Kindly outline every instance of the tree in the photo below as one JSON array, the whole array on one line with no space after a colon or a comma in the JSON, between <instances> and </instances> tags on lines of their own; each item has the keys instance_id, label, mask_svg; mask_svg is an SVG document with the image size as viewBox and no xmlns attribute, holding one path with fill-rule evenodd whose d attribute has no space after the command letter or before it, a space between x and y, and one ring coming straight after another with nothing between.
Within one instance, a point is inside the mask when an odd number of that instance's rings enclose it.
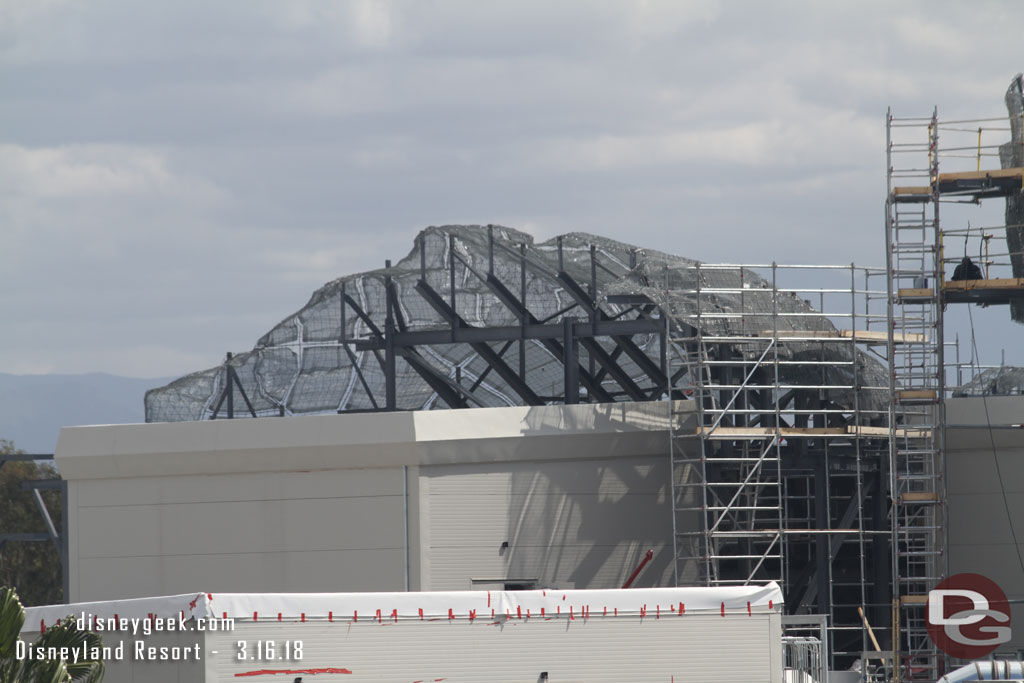
<instances>
[{"instance_id":1,"label":"tree","mask_svg":"<svg viewBox=\"0 0 1024 683\"><path fill-rule=\"evenodd\" d=\"M14 541L4 543L0 540L0 585L17 587L26 605L60 604L63 600L60 556L53 543ZM0 466L0 533L44 533L47 529L32 492L21 490L20 483L27 480L59 478L56 470L50 465L29 461L9 461ZM40 491L55 524L60 525L62 500L58 491ZM10 441L0 439L0 456L21 453Z\"/></svg>"},{"instance_id":2,"label":"tree","mask_svg":"<svg viewBox=\"0 0 1024 683\"><path fill-rule=\"evenodd\" d=\"M33 647L75 648L80 654L78 661L67 661L60 659L32 658L18 655L18 644L25 617L24 609L15 591L4 586L0 590L0 683L101 683L106 669L101 657L102 639L94 633L78 629L74 617L67 617L48 629L33 643Z\"/></svg>"}]
</instances>

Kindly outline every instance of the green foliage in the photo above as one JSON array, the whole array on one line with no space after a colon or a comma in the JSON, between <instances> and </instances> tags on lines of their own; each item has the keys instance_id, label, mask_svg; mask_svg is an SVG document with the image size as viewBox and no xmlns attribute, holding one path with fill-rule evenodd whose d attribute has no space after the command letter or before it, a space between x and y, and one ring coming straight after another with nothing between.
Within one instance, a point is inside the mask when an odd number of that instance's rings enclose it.
<instances>
[{"instance_id":1,"label":"green foliage","mask_svg":"<svg viewBox=\"0 0 1024 683\"><path fill-rule=\"evenodd\" d=\"M0 585L16 586L28 606L63 603L60 556L52 542L8 542L0 546ZM33 462L11 461L0 467L0 533L34 533L46 531L46 526L31 492L21 490L20 485L24 480L58 478L58 474L52 466ZM55 491L41 491L53 522L59 526L61 519L61 495ZM20 453L10 441L0 439L0 456Z\"/></svg>"},{"instance_id":2,"label":"green foliage","mask_svg":"<svg viewBox=\"0 0 1024 683\"><path fill-rule=\"evenodd\" d=\"M68 617L47 630L33 644L45 648L77 648L86 655L76 662L53 659L18 658L16 647L25 617L23 608L14 589L3 587L0 591L0 683L101 683L106 670L101 659L90 659L93 648L102 648L102 639L92 632L79 630L73 617Z\"/></svg>"}]
</instances>

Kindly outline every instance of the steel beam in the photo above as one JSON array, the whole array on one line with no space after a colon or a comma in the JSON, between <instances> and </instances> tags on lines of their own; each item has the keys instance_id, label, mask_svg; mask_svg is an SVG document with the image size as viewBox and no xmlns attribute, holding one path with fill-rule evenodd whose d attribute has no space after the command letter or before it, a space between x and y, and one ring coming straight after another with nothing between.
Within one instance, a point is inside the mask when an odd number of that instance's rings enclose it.
<instances>
[{"instance_id":1,"label":"steel beam","mask_svg":"<svg viewBox=\"0 0 1024 683\"><path fill-rule=\"evenodd\" d=\"M523 400L528 405L540 405L544 403L526 383L520 379L517 373L508 366L500 356L483 341L467 342L505 381ZM456 332L472 329L429 285L425 280L420 280L415 286L426 302L453 325L450 331L451 341L455 341Z\"/></svg>"}]
</instances>

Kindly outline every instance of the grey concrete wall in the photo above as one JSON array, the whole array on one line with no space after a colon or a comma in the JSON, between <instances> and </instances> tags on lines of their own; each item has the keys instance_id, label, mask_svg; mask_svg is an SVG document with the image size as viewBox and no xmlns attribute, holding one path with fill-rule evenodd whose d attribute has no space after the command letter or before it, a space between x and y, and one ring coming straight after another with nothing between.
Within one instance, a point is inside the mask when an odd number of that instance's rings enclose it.
<instances>
[{"instance_id":1,"label":"grey concrete wall","mask_svg":"<svg viewBox=\"0 0 1024 683\"><path fill-rule=\"evenodd\" d=\"M420 534L461 534L460 527L442 528L420 519L420 511L479 519L478 543L491 543L492 533L517 542L512 563L493 568L546 576L577 587L613 587L649 546L670 547L667 481L667 403L617 404L257 419L212 422L65 428L55 453L59 469L69 482L71 601L79 602L192 592L316 592L404 590L407 578L411 590L440 587L421 560L443 561ZM420 485L436 493L444 481L461 491L488 476L501 493L481 507L454 496L444 504L427 505ZM456 552L442 582L463 588L484 569L468 563L463 576L455 574ZM658 585L671 551L663 551L642 585ZM540 558L558 565L557 570L542 571Z\"/></svg>"},{"instance_id":2,"label":"grey concrete wall","mask_svg":"<svg viewBox=\"0 0 1024 683\"><path fill-rule=\"evenodd\" d=\"M672 575L672 538L668 456L649 457L621 457L612 459L457 465L423 468L420 483L421 541L423 545L422 584L428 590L467 590L489 581L500 590L503 578L535 581L539 587L578 588L620 588L649 548L655 551L653 560L638 577L634 586L670 586Z\"/></svg>"},{"instance_id":3,"label":"grey concrete wall","mask_svg":"<svg viewBox=\"0 0 1024 683\"><path fill-rule=\"evenodd\" d=\"M1024 556L1024 430L1019 426L1024 420L1024 397L953 398L946 403L947 439L947 490L950 573L972 572L985 575L1001 586L1010 599L1024 600L1024 569L1020 558ZM1011 605L1013 640L1000 648L1000 652L1017 653L1024 649L1024 605Z\"/></svg>"}]
</instances>

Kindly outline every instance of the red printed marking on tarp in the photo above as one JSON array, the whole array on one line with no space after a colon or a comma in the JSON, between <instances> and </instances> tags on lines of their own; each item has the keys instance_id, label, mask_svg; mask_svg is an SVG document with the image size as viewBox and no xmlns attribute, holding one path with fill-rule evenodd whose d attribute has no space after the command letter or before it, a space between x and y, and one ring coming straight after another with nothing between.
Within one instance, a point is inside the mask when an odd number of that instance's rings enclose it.
<instances>
[{"instance_id":1,"label":"red printed marking on tarp","mask_svg":"<svg viewBox=\"0 0 1024 683\"><path fill-rule=\"evenodd\" d=\"M277 615L277 619L280 623L282 620L282 613L279 612Z\"/></svg>"},{"instance_id":2,"label":"red printed marking on tarp","mask_svg":"<svg viewBox=\"0 0 1024 683\"><path fill-rule=\"evenodd\" d=\"M418 614L422 622L424 619L424 612L422 608L419 608L418 610Z\"/></svg>"},{"instance_id":3,"label":"red printed marking on tarp","mask_svg":"<svg viewBox=\"0 0 1024 683\"><path fill-rule=\"evenodd\" d=\"M448 613L448 618L449 620L453 620L455 618L453 613L453 609L451 608L449 608Z\"/></svg>"},{"instance_id":4,"label":"red printed marking on tarp","mask_svg":"<svg viewBox=\"0 0 1024 683\"><path fill-rule=\"evenodd\" d=\"M747 605L748 616L752 616L752 613L751 604L748 600Z\"/></svg>"},{"instance_id":5,"label":"red printed marking on tarp","mask_svg":"<svg viewBox=\"0 0 1024 683\"><path fill-rule=\"evenodd\" d=\"M378 622L378 623L382 623L382 619L381 610L377 608L376 612L376 616L375 617Z\"/></svg>"},{"instance_id":6,"label":"red printed marking on tarp","mask_svg":"<svg viewBox=\"0 0 1024 683\"><path fill-rule=\"evenodd\" d=\"M721 604L721 616L724 617L725 615L725 606L723 601Z\"/></svg>"},{"instance_id":7,"label":"red printed marking on tarp","mask_svg":"<svg viewBox=\"0 0 1024 683\"><path fill-rule=\"evenodd\" d=\"M773 609L773 601L771 600L770 599L768 605L770 610Z\"/></svg>"},{"instance_id":8,"label":"red printed marking on tarp","mask_svg":"<svg viewBox=\"0 0 1024 683\"><path fill-rule=\"evenodd\" d=\"M45 621L41 619L40 624L40 633L43 634L46 632Z\"/></svg>"},{"instance_id":9,"label":"red printed marking on tarp","mask_svg":"<svg viewBox=\"0 0 1024 683\"><path fill-rule=\"evenodd\" d=\"M395 623L397 623L398 619L398 614L397 609L393 609L392 613L392 617Z\"/></svg>"},{"instance_id":10,"label":"red printed marking on tarp","mask_svg":"<svg viewBox=\"0 0 1024 683\"><path fill-rule=\"evenodd\" d=\"M306 615L303 611L300 616L300 621L303 623L305 623L306 619Z\"/></svg>"},{"instance_id":11,"label":"red printed marking on tarp","mask_svg":"<svg viewBox=\"0 0 1024 683\"><path fill-rule=\"evenodd\" d=\"M253 621L258 621L258 614L255 610L253 613Z\"/></svg>"},{"instance_id":12,"label":"red printed marking on tarp","mask_svg":"<svg viewBox=\"0 0 1024 683\"><path fill-rule=\"evenodd\" d=\"M328 668L300 669L263 669L238 673L234 674L235 677L245 677L267 675L291 675L302 674L307 675L330 674L352 674L353 672L346 668L326 667Z\"/></svg>"},{"instance_id":13,"label":"red printed marking on tarp","mask_svg":"<svg viewBox=\"0 0 1024 683\"><path fill-rule=\"evenodd\" d=\"M333 611L329 611L328 616L328 620L329 622L333 622Z\"/></svg>"},{"instance_id":14,"label":"red printed marking on tarp","mask_svg":"<svg viewBox=\"0 0 1024 683\"><path fill-rule=\"evenodd\" d=\"M517 605L517 618L521 619L522 618L522 614L521 607Z\"/></svg>"},{"instance_id":15,"label":"red printed marking on tarp","mask_svg":"<svg viewBox=\"0 0 1024 683\"><path fill-rule=\"evenodd\" d=\"M685 612L685 606L683 602L680 602L678 608L678 615L683 615Z\"/></svg>"},{"instance_id":16,"label":"red printed marking on tarp","mask_svg":"<svg viewBox=\"0 0 1024 683\"><path fill-rule=\"evenodd\" d=\"M487 601L488 599L487 606L490 607L491 607L491 592L489 591L487 591Z\"/></svg>"}]
</instances>

